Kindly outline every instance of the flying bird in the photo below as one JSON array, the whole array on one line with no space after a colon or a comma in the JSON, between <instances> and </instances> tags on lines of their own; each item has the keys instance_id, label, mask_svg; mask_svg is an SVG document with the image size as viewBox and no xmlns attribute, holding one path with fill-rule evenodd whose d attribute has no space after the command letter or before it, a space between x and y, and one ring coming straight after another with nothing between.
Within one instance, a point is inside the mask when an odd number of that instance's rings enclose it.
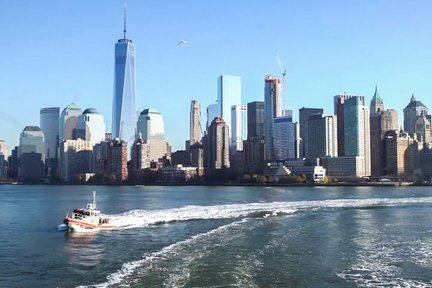
<instances>
[{"instance_id":1,"label":"flying bird","mask_svg":"<svg viewBox=\"0 0 432 288\"><path fill-rule=\"evenodd\" d=\"M184 39L180 41L176 44L178 45L185 44L189 41Z\"/></svg>"}]
</instances>

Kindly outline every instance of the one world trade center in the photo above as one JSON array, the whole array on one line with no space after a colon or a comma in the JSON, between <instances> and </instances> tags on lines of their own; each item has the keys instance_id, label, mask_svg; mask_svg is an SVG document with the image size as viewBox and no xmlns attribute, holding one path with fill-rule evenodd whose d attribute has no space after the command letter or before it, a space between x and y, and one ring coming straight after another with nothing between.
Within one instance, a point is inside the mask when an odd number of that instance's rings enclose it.
<instances>
[{"instance_id":1,"label":"one world trade center","mask_svg":"<svg viewBox=\"0 0 432 288\"><path fill-rule=\"evenodd\" d=\"M131 40L126 38L126 6L125 4L124 17L124 23L123 38L118 40L115 46L114 84L112 115L112 138L119 138L127 142L129 150L135 139L136 120L135 95L136 86L135 67L135 47Z\"/></svg>"}]
</instances>

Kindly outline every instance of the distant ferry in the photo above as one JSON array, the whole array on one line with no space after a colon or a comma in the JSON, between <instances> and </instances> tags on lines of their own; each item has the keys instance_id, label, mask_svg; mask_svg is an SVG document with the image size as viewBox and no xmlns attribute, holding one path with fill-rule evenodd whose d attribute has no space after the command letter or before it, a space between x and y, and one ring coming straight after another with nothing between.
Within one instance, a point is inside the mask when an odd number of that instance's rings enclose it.
<instances>
[{"instance_id":1,"label":"distant ferry","mask_svg":"<svg viewBox=\"0 0 432 288\"><path fill-rule=\"evenodd\" d=\"M67 230L71 231L80 232L86 232L93 231L96 229L111 229L116 227L110 223L110 218L101 216L101 212L96 207L96 193L97 192L93 191L93 198L91 203L87 203L87 208L75 209L69 218L68 213L63 222L67 226Z\"/></svg>"}]
</instances>

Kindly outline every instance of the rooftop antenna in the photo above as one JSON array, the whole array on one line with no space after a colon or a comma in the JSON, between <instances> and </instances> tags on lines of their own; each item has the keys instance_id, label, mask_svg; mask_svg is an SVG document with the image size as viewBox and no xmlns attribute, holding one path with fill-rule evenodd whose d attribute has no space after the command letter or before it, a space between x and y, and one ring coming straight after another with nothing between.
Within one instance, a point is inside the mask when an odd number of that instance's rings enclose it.
<instances>
[{"instance_id":1,"label":"rooftop antenna","mask_svg":"<svg viewBox=\"0 0 432 288\"><path fill-rule=\"evenodd\" d=\"M124 35L124 40L126 40L126 11L127 5L126 7L126 2L124 2L124 31L123 29Z\"/></svg>"}]
</instances>

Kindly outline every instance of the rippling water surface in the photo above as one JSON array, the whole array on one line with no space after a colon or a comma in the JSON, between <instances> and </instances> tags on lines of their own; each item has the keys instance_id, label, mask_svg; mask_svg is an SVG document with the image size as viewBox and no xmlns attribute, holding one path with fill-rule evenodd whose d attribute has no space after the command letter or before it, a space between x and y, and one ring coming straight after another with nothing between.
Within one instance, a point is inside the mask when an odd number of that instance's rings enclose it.
<instances>
[{"instance_id":1,"label":"rippling water surface","mask_svg":"<svg viewBox=\"0 0 432 288\"><path fill-rule=\"evenodd\" d=\"M43 186L0 185L0 287L411 287L432 287L432 190L426 187L328 187L179 187ZM97 191L98 208L111 217L118 229L86 233L69 233L56 231L66 213L83 206L89 201L93 190Z\"/></svg>"}]
</instances>

